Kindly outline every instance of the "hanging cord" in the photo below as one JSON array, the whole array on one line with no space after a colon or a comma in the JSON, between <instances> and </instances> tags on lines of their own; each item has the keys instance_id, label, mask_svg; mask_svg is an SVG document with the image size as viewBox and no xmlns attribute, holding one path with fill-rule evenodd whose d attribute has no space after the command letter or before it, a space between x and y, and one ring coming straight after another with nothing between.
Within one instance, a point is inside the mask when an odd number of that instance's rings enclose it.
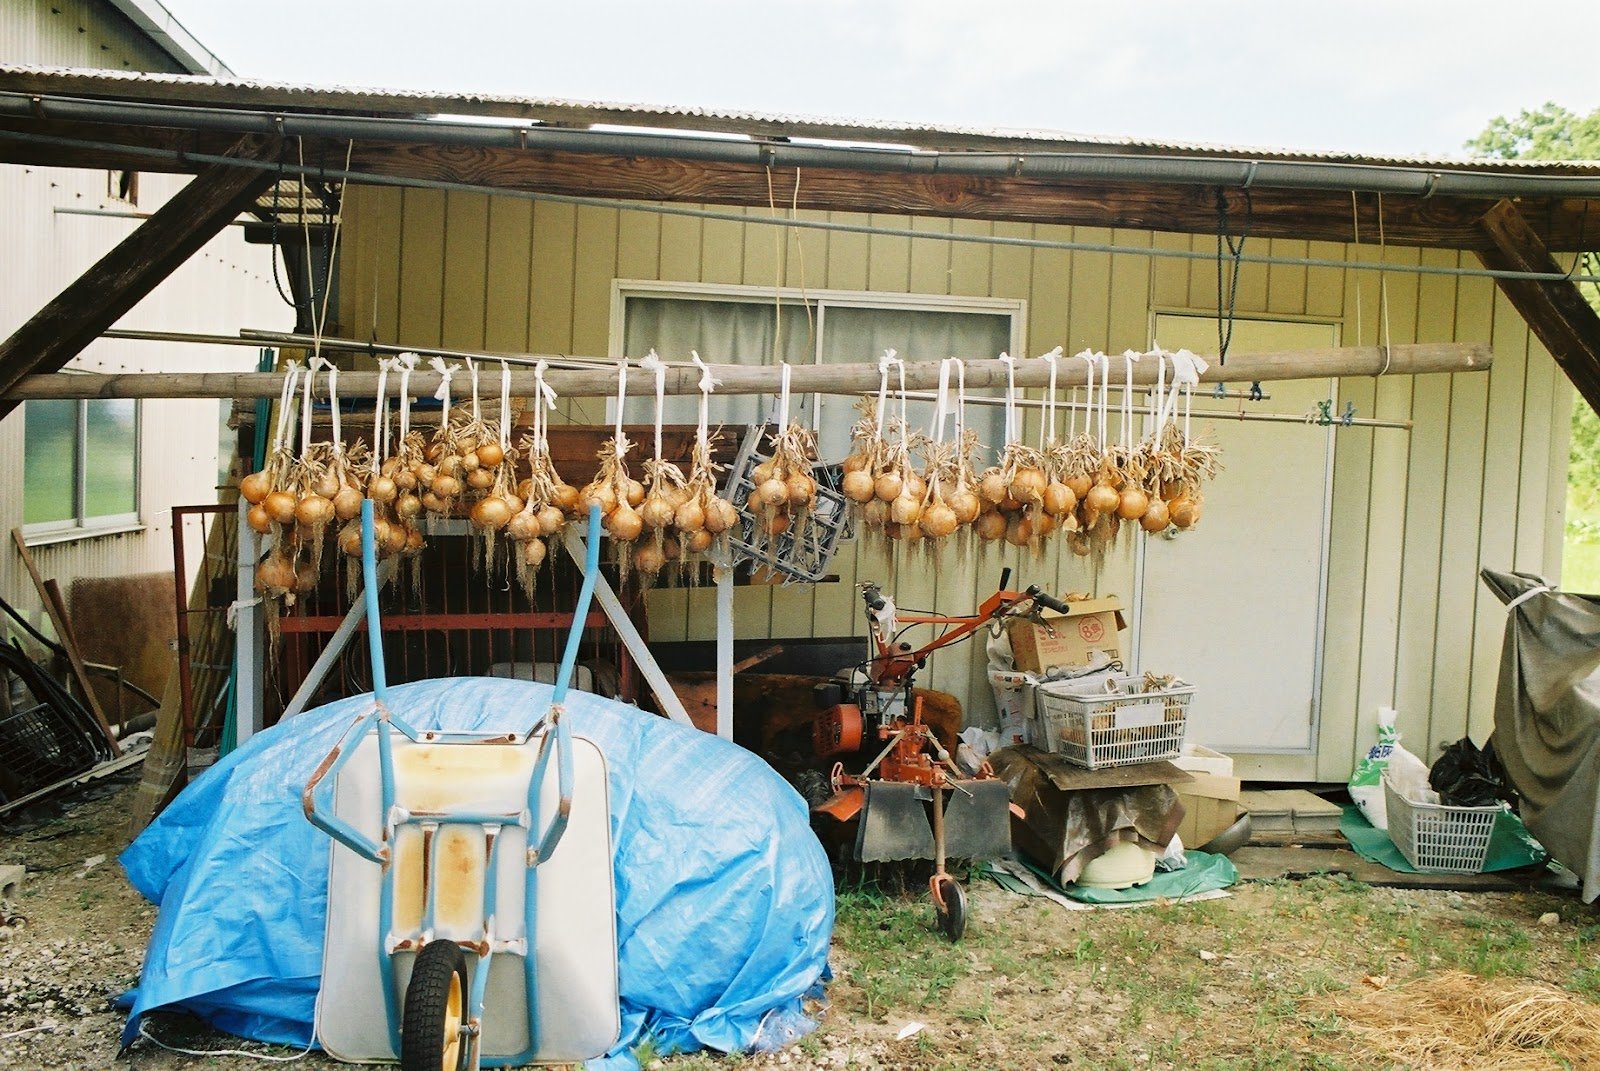
<instances>
[{"instance_id":1,"label":"hanging cord","mask_svg":"<svg viewBox=\"0 0 1600 1071\"><path fill-rule=\"evenodd\" d=\"M1384 364L1378 375L1381 376L1387 373L1391 365L1392 351L1386 273L1384 267L1386 260L1386 251L1383 220L1383 207L1382 192L1377 193L1377 219L1379 239L1379 248L1380 318L1383 332Z\"/></svg>"},{"instance_id":2,"label":"hanging cord","mask_svg":"<svg viewBox=\"0 0 1600 1071\"><path fill-rule=\"evenodd\" d=\"M664 383L666 366L653 347L641 362L641 370L651 372L654 378L655 398L654 421L654 437L655 451L654 456L658 459L662 458L663 442Z\"/></svg>"},{"instance_id":3,"label":"hanging cord","mask_svg":"<svg viewBox=\"0 0 1600 1071\"><path fill-rule=\"evenodd\" d=\"M628 368L628 362L625 357L619 360L617 368L618 388L616 403L616 417L614 427L614 440L620 444L623 440L623 407L625 403Z\"/></svg>"},{"instance_id":4,"label":"hanging cord","mask_svg":"<svg viewBox=\"0 0 1600 1071\"><path fill-rule=\"evenodd\" d=\"M1235 308L1242 255L1253 224L1253 197L1249 187L1244 187L1245 217L1243 229L1236 243L1229 232L1227 199L1225 189L1218 186L1215 195L1218 219L1216 260L1219 361L1224 364L1233 333ZM1224 332L1224 244L1232 260L1231 279L1228 288L1226 308L1226 328Z\"/></svg>"},{"instance_id":5,"label":"hanging cord","mask_svg":"<svg viewBox=\"0 0 1600 1071\"><path fill-rule=\"evenodd\" d=\"M403 444L410 433L411 398L409 388L409 379L418 362L418 354L407 352L398 355L395 359L400 372L399 401L399 425L397 441Z\"/></svg>"},{"instance_id":6,"label":"hanging cord","mask_svg":"<svg viewBox=\"0 0 1600 1071\"><path fill-rule=\"evenodd\" d=\"M471 395L471 423L475 428L481 424L481 411L479 393L479 369L476 361L469 357L465 361L470 377Z\"/></svg>"},{"instance_id":7,"label":"hanging cord","mask_svg":"<svg viewBox=\"0 0 1600 1071\"><path fill-rule=\"evenodd\" d=\"M1086 349L1075 356L1085 361L1087 367L1086 374L1086 394L1084 426L1084 435L1092 439L1094 434L1093 428L1094 422L1095 386L1096 363L1093 351ZM1076 426L1076 410L1074 410L1074 429Z\"/></svg>"},{"instance_id":8,"label":"hanging cord","mask_svg":"<svg viewBox=\"0 0 1600 1071\"><path fill-rule=\"evenodd\" d=\"M269 238L273 279L277 291L282 301L289 307L299 313L299 304L292 294L286 292L279 274L279 264L280 244L278 230L279 225L281 184L284 176L287 147L287 141L280 141L277 172L273 187L272 216Z\"/></svg>"},{"instance_id":9,"label":"hanging cord","mask_svg":"<svg viewBox=\"0 0 1600 1071\"><path fill-rule=\"evenodd\" d=\"M305 186L303 178L300 182L301 200L301 219L307 266L307 283L313 334L313 356L319 356L327 319L332 288L331 279L342 222L342 209L337 218L332 218L332 208L327 199L323 198L324 214L324 229L328 236L328 244L325 256L321 305L319 310L315 298L315 278L311 255L311 233L308 215L304 205ZM344 170L348 173L353 153L353 139L348 144ZM299 142L302 171L304 167L303 137Z\"/></svg>"},{"instance_id":10,"label":"hanging cord","mask_svg":"<svg viewBox=\"0 0 1600 1071\"><path fill-rule=\"evenodd\" d=\"M545 373L548 367L548 362L540 359L535 366L535 386L532 437L534 451L541 456L548 455L547 426L546 410L552 410L556 407L557 397L556 392L545 382Z\"/></svg>"},{"instance_id":11,"label":"hanging cord","mask_svg":"<svg viewBox=\"0 0 1600 1071\"><path fill-rule=\"evenodd\" d=\"M1017 359L1006 353L1002 352L997 359L1005 365L1007 380L1007 389L1004 408L1004 421L1005 443L1008 447L1017 440L1014 367Z\"/></svg>"},{"instance_id":12,"label":"hanging cord","mask_svg":"<svg viewBox=\"0 0 1600 1071\"><path fill-rule=\"evenodd\" d=\"M940 360L939 376L933 421L930 427L929 438L936 443L942 443L944 438L944 429L950 405L950 362L956 358L946 358Z\"/></svg>"},{"instance_id":13,"label":"hanging cord","mask_svg":"<svg viewBox=\"0 0 1600 1071\"><path fill-rule=\"evenodd\" d=\"M346 453L342 435L340 403L337 390L338 367L328 361L327 366L327 389L329 398L333 448L336 456L342 458Z\"/></svg>"},{"instance_id":14,"label":"hanging cord","mask_svg":"<svg viewBox=\"0 0 1600 1071\"><path fill-rule=\"evenodd\" d=\"M284 383L280 396L278 422L273 444L274 453L287 447L292 428L294 408L292 404L301 372L301 366L298 361L290 360L287 365Z\"/></svg>"},{"instance_id":15,"label":"hanging cord","mask_svg":"<svg viewBox=\"0 0 1600 1071\"><path fill-rule=\"evenodd\" d=\"M780 388L776 426L780 435L788 427L790 392L791 368L788 362L780 362Z\"/></svg>"},{"instance_id":16,"label":"hanging cord","mask_svg":"<svg viewBox=\"0 0 1600 1071\"><path fill-rule=\"evenodd\" d=\"M878 441L882 442L888 402L888 387L890 370L897 363L896 350L891 348L885 350L878 363L880 374L880 386L878 395L876 417Z\"/></svg>"},{"instance_id":17,"label":"hanging cord","mask_svg":"<svg viewBox=\"0 0 1600 1071\"><path fill-rule=\"evenodd\" d=\"M966 403L965 392L965 362L960 358L950 358L954 363L957 384L956 391L955 426L957 449L965 456L966 447L965 442L965 407Z\"/></svg>"},{"instance_id":18,"label":"hanging cord","mask_svg":"<svg viewBox=\"0 0 1600 1071\"><path fill-rule=\"evenodd\" d=\"M801 184L801 168L795 167L795 182L791 200L789 233L793 234L799 267L799 285L800 295L807 319L807 353L812 352L815 348L816 334L812 308L808 298L802 234L799 228L794 225L798 210L798 201Z\"/></svg>"},{"instance_id":19,"label":"hanging cord","mask_svg":"<svg viewBox=\"0 0 1600 1071\"><path fill-rule=\"evenodd\" d=\"M510 388L511 379L510 366L505 360L501 360L499 441L503 454L509 455L511 444L510 440L511 424Z\"/></svg>"},{"instance_id":20,"label":"hanging cord","mask_svg":"<svg viewBox=\"0 0 1600 1071\"><path fill-rule=\"evenodd\" d=\"M1049 382L1043 402L1047 415L1045 421L1041 422L1039 442L1041 451L1055 442L1055 399L1057 372L1057 362L1063 352L1062 347L1058 346L1039 356L1038 360L1048 360L1050 364Z\"/></svg>"},{"instance_id":21,"label":"hanging cord","mask_svg":"<svg viewBox=\"0 0 1600 1071\"><path fill-rule=\"evenodd\" d=\"M447 431L451 412L451 393L450 388L453 377L460 371L461 364L447 364L443 358L436 356L429 359L429 367L441 376L441 381L433 396L442 403L441 415L439 429L441 433Z\"/></svg>"},{"instance_id":22,"label":"hanging cord","mask_svg":"<svg viewBox=\"0 0 1600 1071\"><path fill-rule=\"evenodd\" d=\"M1125 351L1123 355L1125 366L1125 384L1122 401L1121 439L1124 448L1131 450L1133 443L1133 418L1134 366L1143 355L1131 349Z\"/></svg>"},{"instance_id":23,"label":"hanging cord","mask_svg":"<svg viewBox=\"0 0 1600 1071\"><path fill-rule=\"evenodd\" d=\"M1100 388L1098 422L1098 445L1102 456L1105 450L1107 435L1109 392L1109 358L1106 354L1097 352L1095 358L1099 366L1100 380Z\"/></svg>"},{"instance_id":24,"label":"hanging cord","mask_svg":"<svg viewBox=\"0 0 1600 1071\"><path fill-rule=\"evenodd\" d=\"M781 343L782 322L781 311L781 296L783 273L783 242L785 229L774 225L773 230L775 254L774 305L774 329L773 360L781 361L783 354ZM772 168L769 164L765 169L765 175L769 204L769 213L775 225L779 218L776 207L772 176Z\"/></svg>"},{"instance_id":25,"label":"hanging cord","mask_svg":"<svg viewBox=\"0 0 1600 1071\"><path fill-rule=\"evenodd\" d=\"M719 382L713 376L710 368L700 357L697 351L691 351L692 363L702 372L698 384L700 392L697 429L697 442L709 443L709 399Z\"/></svg>"},{"instance_id":26,"label":"hanging cord","mask_svg":"<svg viewBox=\"0 0 1600 1071\"><path fill-rule=\"evenodd\" d=\"M1360 281L1356 279L1355 289L1356 344L1359 348L1363 343L1363 321L1362 292ZM1353 189L1351 193L1352 205L1352 243L1354 251L1359 251L1360 242L1359 231L1359 212L1357 194Z\"/></svg>"},{"instance_id":27,"label":"hanging cord","mask_svg":"<svg viewBox=\"0 0 1600 1071\"><path fill-rule=\"evenodd\" d=\"M374 475L380 472L382 462L387 455L387 446L389 434L389 417L387 379L397 363L392 359L381 359L379 363L379 374L375 397L374 442L372 467Z\"/></svg>"},{"instance_id":28,"label":"hanging cord","mask_svg":"<svg viewBox=\"0 0 1600 1071\"><path fill-rule=\"evenodd\" d=\"M1151 440L1159 443L1162 429L1160 421L1161 405L1164 397L1168 359L1167 354L1157 345L1152 352L1157 360L1157 380L1154 394L1150 398L1148 409L1151 425Z\"/></svg>"},{"instance_id":29,"label":"hanging cord","mask_svg":"<svg viewBox=\"0 0 1600 1071\"><path fill-rule=\"evenodd\" d=\"M321 357L313 356L308 363L308 371L302 383L302 392L300 409L301 429L301 447L300 452L302 457L309 453L312 439L312 394L317 371L329 364Z\"/></svg>"}]
</instances>

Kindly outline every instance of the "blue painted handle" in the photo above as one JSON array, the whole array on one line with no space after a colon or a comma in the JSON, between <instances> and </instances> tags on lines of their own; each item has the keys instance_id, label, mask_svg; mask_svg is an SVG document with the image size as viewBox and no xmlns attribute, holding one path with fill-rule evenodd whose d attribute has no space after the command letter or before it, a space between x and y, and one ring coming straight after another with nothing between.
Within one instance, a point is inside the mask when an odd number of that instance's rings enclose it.
<instances>
[{"instance_id":1,"label":"blue painted handle","mask_svg":"<svg viewBox=\"0 0 1600 1071\"><path fill-rule=\"evenodd\" d=\"M379 704L386 701L386 679L382 646L378 599L373 502L364 498L361 505L361 537L363 588L372 669L373 693Z\"/></svg>"},{"instance_id":2,"label":"blue painted handle","mask_svg":"<svg viewBox=\"0 0 1600 1071\"><path fill-rule=\"evenodd\" d=\"M598 503L593 503L590 508L583 580L562 661L560 665L552 701L553 705L562 703L569 689L598 574L601 536L600 511Z\"/></svg>"}]
</instances>

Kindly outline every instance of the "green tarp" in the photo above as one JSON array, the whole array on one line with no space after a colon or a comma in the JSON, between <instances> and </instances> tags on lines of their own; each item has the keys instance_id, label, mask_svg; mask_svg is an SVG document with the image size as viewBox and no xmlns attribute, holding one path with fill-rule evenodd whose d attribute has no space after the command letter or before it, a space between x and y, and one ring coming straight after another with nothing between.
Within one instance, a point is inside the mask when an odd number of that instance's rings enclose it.
<instances>
[{"instance_id":1,"label":"green tarp","mask_svg":"<svg viewBox=\"0 0 1600 1071\"><path fill-rule=\"evenodd\" d=\"M1516 815L1506 811L1498 816L1492 833L1484 868L1484 872L1516 869L1541 864L1548 859L1547 853L1531 836ZM1358 855L1401 873L1418 873L1394 844L1386 831L1373 826L1356 806L1346 806L1341 817L1340 830Z\"/></svg>"}]
</instances>

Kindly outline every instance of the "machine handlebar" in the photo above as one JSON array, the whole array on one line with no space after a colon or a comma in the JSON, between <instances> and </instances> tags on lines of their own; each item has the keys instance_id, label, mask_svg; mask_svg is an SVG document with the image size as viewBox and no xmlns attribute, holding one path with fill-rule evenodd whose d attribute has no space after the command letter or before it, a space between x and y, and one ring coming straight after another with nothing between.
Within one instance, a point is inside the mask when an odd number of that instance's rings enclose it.
<instances>
[{"instance_id":1,"label":"machine handlebar","mask_svg":"<svg viewBox=\"0 0 1600 1071\"><path fill-rule=\"evenodd\" d=\"M1032 585L1024 592L1025 596L1032 599L1036 604L1061 614L1067 614L1071 611L1063 601L1042 592L1038 585Z\"/></svg>"}]
</instances>

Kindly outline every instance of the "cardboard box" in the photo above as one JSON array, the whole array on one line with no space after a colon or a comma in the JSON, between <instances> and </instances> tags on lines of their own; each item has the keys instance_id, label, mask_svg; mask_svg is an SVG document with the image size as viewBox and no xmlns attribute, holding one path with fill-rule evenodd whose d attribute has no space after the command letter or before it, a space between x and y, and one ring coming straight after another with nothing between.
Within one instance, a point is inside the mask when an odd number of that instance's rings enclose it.
<instances>
[{"instance_id":1,"label":"cardboard box","mask_svg":"<svg viewBox=\"0 0 1600 1071\"><path fill-rule=\"evenodd\" d=\"M1120 600L1113 597L1068 602L1069 614L1043 610L1040 621L1018 620L1011 623L1008 632L1016 668L1021 671L1044 675L1057 668L1081 669L1094 663L1096 654L1102 654L1113 662L1122 663L1120 631L1126 628Z\"/></svg>"},{"instance_id":2,"label":"cardboard box","mask_svg":"<svg viewBox=\"0 0 1600 1071\"><path fill-rule=\"evenodd\" d=\"M1225 777L1231 777L1233 773L1233 759L1229 756L1199 744L1185 744L1182 754L1171 761L1177 767L1191 772L1212 774Z\"/></svg>"},{"instance_id":3,"label":"cardboard box","mask_svg":"<svg viewBox=\"0 0 1600 1071\"><path fill-rule=\"evenodd\" d=\"M1232 825L1239 818L1241 783L1239 779L1200 772L1190 771L1191 781L1173 786L1185 808L1185 815L1177 830L1185 847L1199 848Z\"/></svg>"}]
</instances>

